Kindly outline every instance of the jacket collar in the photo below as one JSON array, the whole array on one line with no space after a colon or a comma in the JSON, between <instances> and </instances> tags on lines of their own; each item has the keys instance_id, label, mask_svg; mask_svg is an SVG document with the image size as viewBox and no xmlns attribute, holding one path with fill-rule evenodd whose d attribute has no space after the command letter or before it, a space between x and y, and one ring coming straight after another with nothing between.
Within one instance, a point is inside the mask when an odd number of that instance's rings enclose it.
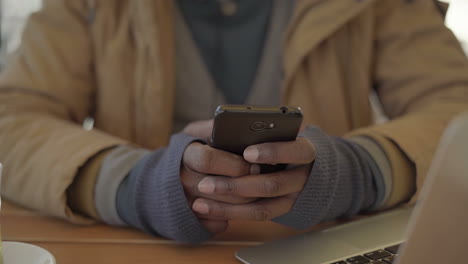
<instances>
[{"instance_id":1,"label":"jacket collar","mask_svg":"<svg viewBox=\"0 0 468 264\"><path fill-rule=\"evenodd\" d=\"M295 11L286 36L284 60L285 65L286 85L301 62L316 46L342 26L358 15L377 0L297 0Z\"/></svg>"}]
</instances>

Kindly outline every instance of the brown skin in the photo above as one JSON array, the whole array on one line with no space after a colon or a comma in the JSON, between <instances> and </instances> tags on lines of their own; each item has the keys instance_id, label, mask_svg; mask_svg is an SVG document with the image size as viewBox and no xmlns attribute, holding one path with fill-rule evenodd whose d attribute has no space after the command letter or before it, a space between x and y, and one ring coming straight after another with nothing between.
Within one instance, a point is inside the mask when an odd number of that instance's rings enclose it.
<instances>
[{"instance_id":1,"label":"brown skin","mask_svg":"<svg viewBox=\"0 0 468 264\"><path fill-rule=\"evenodd\" d=\"M181 175L181 179L189 202L203 224L213 233L218 233L223 231L227 228L228 220L238 219L264 221L283 215L290 211L307 180L310 172L312 162L315 158L315 150L313 144L305 138L297 138L297 141L273 143L266 143L247 147L244 153L243 157L204 145L200 143L193 143L188 146L184 154ZM207 140L210 136L213 125L213 120L193 122L183 130L187 134ZM260 170L258 164L291 164L299 165L291 169L268 174L259 174Z\"/></svg>"}]
</instances>

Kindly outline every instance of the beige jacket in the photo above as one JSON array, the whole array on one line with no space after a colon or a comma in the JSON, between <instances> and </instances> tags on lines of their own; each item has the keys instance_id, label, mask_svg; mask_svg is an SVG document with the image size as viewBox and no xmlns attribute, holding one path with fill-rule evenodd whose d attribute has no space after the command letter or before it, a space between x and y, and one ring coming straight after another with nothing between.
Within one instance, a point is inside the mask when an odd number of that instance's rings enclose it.
<instances>
[{"instance_id":1,"label":"beige jacket","mask_svg":"<svg viewBox=\"0 0 468 264\"><path fill-rule=\"evenodd\" d=\"M170 135L174 104L174 50L172 20L173 0L129 0L97 1L83 0L46 0L44 9L31 17L24 34L23 44L0 77L0 159L4 164L5 172L2 193L6 198L28 207L78 223L87 223L87 219L71 211L67 205L66 192L80 168L93 156L110 147L131 142L146 148L157 148L166 144ZM319 125L331 134L343 136L367 135L380 142L389 157L394 172L392 197L386 206L391 206L407 199L413 194L415 181L419 187L427 171L442 131L455 114L468 110L468 63L451 32L444 27L443 22L430 0L409 1L403 0L299 0L285 41L284 62L286 77L282 91L283 104L302 106L306 123ZM374 88L379 95L386 113L393 121L374 127L368 96ZM95 117L95 131L84 131L80 125L87 116Z\"/></svg>"}]
</instances>

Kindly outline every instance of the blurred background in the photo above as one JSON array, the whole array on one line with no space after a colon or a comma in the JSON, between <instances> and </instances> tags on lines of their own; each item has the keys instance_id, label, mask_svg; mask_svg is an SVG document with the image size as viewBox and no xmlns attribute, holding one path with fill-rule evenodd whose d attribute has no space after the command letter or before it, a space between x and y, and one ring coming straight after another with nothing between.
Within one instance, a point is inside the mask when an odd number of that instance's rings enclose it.
<instances>
[{"instance_id":1,"label":"blurred background","mask_svg":"<svg viewBox=\"0 0 468 264\"><path fill-rule=\"evenodd\" d=\"M21 37L21 33L27 18L31 13L40 9L42 0L0 0L0 67L2 67L5 62L5 58L7 54L15 50L19 45Z\"/></svg>"},{"instance_id":2,"label":"blurred background","mask_svg":"<svg viewBox=\"0 0 468 264\"><path fill-rule=\"evenodd\" d=\"M22 29L29 14L40 9L42 0L0 0L0 28L1 34L0 45L0 68L5 62L5 58L7 54L15 50L18 46L20 42ZM467 54L468 54L468 0L442 0L439 2L449 3L450 7L447 14L446 21L447 26L452 29L461 42Z\"/></svg>"},{"instance_id":3,"label":"blurred background","mask_svg":"<svg viewBox=\"0 0 468 264\"><path fill-rule=\"evenodd\" d=\"M462 44L466 54L468 55L468 0L453 0L449 1L447 0L443 2L450 2L451 6L448 11L446 18L446 25L451 28Z\"/></svg>"}]
</instances>

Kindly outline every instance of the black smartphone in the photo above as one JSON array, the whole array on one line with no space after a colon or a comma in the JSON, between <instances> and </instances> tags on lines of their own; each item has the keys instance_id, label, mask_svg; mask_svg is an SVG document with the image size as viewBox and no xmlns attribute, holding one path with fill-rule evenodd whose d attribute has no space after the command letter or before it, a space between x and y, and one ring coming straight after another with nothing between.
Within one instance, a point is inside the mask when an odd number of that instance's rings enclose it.
<instances>
[{"instance_id":1,"label":"black smartphone","mask_svg":"<svg viewBox=\"0 0 468 264\"><path fill-rule=\"evenodd\" d=\"M214 119L214 125L212 133L211 143L212 147L234 153L242 156L244 151L248 146L269 142L292 141L296 139L302 123L303 117L302 111L299 107L281 106L264 106L242 105L221 105L216 109ZM283 164L278 166L262 166L262 173L266 173L278 170L285 167Z\"/></svg>"}]
</instances>

